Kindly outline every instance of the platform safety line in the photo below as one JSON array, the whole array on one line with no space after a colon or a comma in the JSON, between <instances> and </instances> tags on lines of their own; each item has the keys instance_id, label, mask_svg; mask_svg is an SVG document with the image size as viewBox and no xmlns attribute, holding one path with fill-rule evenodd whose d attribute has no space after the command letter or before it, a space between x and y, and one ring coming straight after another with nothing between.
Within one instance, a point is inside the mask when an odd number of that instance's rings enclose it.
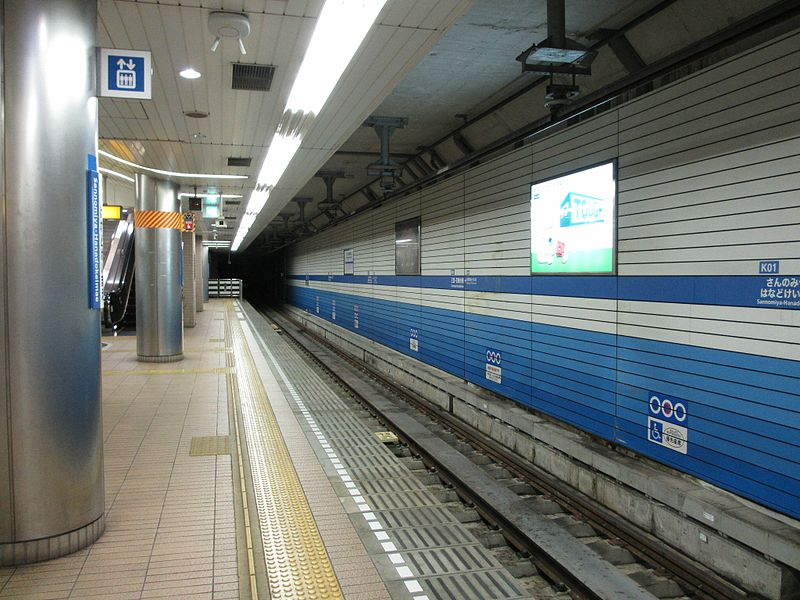
<instances>
[{"instance_id":1,"label":"platform safety line","mask_svg":"<svg viewBox=\"0 0 800 600\"><path fill-rule=\"evenodd\" d=\"M252 331L258 338L266 355L288 391L319 443L366 522L373 534L377 539L408 591L412 596L412 600L429 600L429 596L422 594L424 590L403 557L398 551L394 542L363 496L361 492L322 431L295 388L268 347L264 339L258 331L249 316L245 312L245 317L249 323Z\"/></svg>"},{"instance_id":2,"label":"platform safety line","mask_svg":"<svg viewBox=\"0 0 800 600\"><path fill-rule=\"evenodd\" d=\"M231 372L230 368L216 368L179 369L142 369L120 370L106 370L102 371L102 375L106 376L127 375L167 375L190 374L227 374Z\"/></svg>"},{"instance_id":3,"label":"platform safety line","mask_svg":"<svg viewBox=\"0 0 800 600\"><path fill-rule=\"evenodd\" d=\"M270 405L234 307L234 303L229 300L227 322L231 336L242 421L249 453L254 495L259 519L271 599L343 599L344 597L274 413Z\"/></svg>"}]
</instances>

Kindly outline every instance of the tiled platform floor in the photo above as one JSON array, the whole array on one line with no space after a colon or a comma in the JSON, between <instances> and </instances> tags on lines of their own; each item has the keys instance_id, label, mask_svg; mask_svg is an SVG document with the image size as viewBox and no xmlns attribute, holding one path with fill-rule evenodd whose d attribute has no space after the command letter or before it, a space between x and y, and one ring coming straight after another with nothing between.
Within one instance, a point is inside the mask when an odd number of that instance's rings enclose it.
<instances>
[{"instance_id":1,"label":"tiled platform floor","mask_svg":"<svg viewBox=\"0 0 800 600\"><path fill-rule=\"evenodd\" d=\"M391 465L398 460L353 416L342 421L344 408L307 365L301 369L297 358L272 329L265 330L278 358L262 343L265 323L255 325L242 304L222 300L210 302L197 317L197 327L185 331L185 359L179 363L137 363L135 337L104 338L110 345L102 352L106 510L106 532L96 544L70 556L44 563L0 570L0 599L131 598L223 599L230 598L303 600L312 597L354 600L431 600L435 597L453 597L451 587L463 584L474 590L481 589L472 568L455 560L431 562L436 555L453 550L433 543L426 563L412 561L420 547L396 547L381 520L397 517L391 510L379 511L382 494L370 494L372 474L357 485L363 468L349 467L342 426L355 435L348 443L356 450L371 446ZM279 364L290 370L311 408L307 408ZM492 559L477 570L478 576L501 573ZM443 526L454 530L463 527L441 508ZM420 485L407 472L402 479L417 499ZM413 504L416 510L428 510L439 501L432 497ZM246 503L238 486L240 464L245 475ZM199 448L196 438L209 438L206 453ZM512 583L503 597L520 598ZM342 448L342 463L326 435ZM393 535L404 536L407 528L398 526ZM476 591L459 597L489 597ZM246 539L253 540L249 561ZM319 413L319 427L310 411ZM387 469L368 463L382 474ZM375 501L376 513L365 503Z\"/></svg>"},{"instance_id":2,"label":"tiled platform floor","mask_svg":"<svg viewBox=\"0 0 800 600\"><path fill-rule=\"evenodd\" d=\"M232 467L238 470L235 431L229 424L229 375L243 403L241 382L264 387L257 395L268 399L277 417L276 424L295 464L288 472L297 473L314 520L321 535L341 592L332 596L352 600L388 600L386 589L277 385L248 331L246 347L238 346L245 355L252 351L257 373L247 373L231 342L231 331L241 331L242 324L229 301L212 301L197 317L197 327L185 330L185 360L167 364L139 363L136 359L136 337L103 338L110 345L102 352L106 514L106 532L95 545L67 557L34 565L0 569L0 598L36 599L101 598L112 600L150 598L240 598L269 598L270 583L285 576L269 572L255 593L238 584L240 574L249 582L247 561L237 562L237 528ZM231 435L224 447L232 453L207 456L190 455L193 438ZM264 572L265 554L258 545L253 551L257 571ZM260 460L251 447L250 460L262 465L274 448L266 447ZM284 584L287 598L303 598L303 590ZM285 531L266 531L264 541L285 535ZM253 480L248 473L246 484L252 499ZM245 437L240 444L254 446ZM253 535L259 535L258 518ZM244 528L238 523L240 539Z\"/></svg>"},{"instance_id":3,"label":"tiled platform floor","mask_svg":"<svg viewBox=\"0 0 800 600\"><path fill-rule=\"evenodd\" d=\"M223 370L225 366L223 303L211 303L198 317L198 326L185 332L185 360L170 364L146 364L135 361L135 337L103 338L111 344L103 353L103 409L105 448L106 532L95 545L67 557L30 566L0 569L0 598L48 599L97 597L112 600L134 598L239 598L230 455L190 456L189 451L193 436L228 435L227 389Z\"/></svg>"}]
</instances>

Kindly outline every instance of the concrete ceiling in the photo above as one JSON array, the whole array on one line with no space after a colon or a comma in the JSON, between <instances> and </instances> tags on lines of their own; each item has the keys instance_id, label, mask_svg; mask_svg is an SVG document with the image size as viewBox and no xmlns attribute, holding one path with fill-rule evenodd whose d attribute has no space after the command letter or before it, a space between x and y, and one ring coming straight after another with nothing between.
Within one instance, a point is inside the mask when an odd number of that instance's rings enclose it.
<instances>
[{"instance_id":1,"label":"concrete ceiling","mask_svg":"<svg viewBox=\"0 0 800 600\"><path fill-rule=\"evenodd\" d=\"M365 205L369 194L381 196L377 184L366 194L358 192L376 178L366 175L367 165L377 160L380 146L374 130L360 125L369 114L409 118L407 127L396 131L391 140L392 156L400 163L412 159L402 178L405 182L450 163L549 114L543 105L543 86L531 86L539 75L521 72L516 55L547 37L546 0L390 0L307 137L242 247L272 249L301 234L323 227L335 213L316 208L326 195L325 183L314 175L320 170L346 172L348 177L335 180L334 199L345 199L336 217ZM184 188L243 195L242 202L226 202L227 229L218 231L218 239L231 239L283 109L323 0L99 0L98 44L104 47L140 49L153 51L154 98L147 102L100 99L100 148L149 166L176 171L245 174L250 179L224 183L205 180L183 180ZM631 59L647 66L778 2L774 0L603 0L566 0L566 36L588 46L624 27L627 50L601 43L590 76L578 78L583 96L630 75ZM224 40L215 54L209 50L214 37L205 24L212 9L247 13L252 29L245 56L240 56L235 41ZM231 64L237 62L276 65L275 75L270 92L231 90ZM294 196L313 199L304 209L309 226L301 225ZM182 80L176 73L190 65L204 75L195 81ZM227 167L227 157L252 157L252 167ZM209 112L208 118L194 119L183 115L187 111ZM413 156L432 145L436 156L422 152L423 165ZM103 165L130 174L130 170L104 159ZM285 233L280 213L288 215L289 233ZM210 232L206 221L200 231ZM458 128L460 136L448 136Z\"/></svg>"}]
</instances>

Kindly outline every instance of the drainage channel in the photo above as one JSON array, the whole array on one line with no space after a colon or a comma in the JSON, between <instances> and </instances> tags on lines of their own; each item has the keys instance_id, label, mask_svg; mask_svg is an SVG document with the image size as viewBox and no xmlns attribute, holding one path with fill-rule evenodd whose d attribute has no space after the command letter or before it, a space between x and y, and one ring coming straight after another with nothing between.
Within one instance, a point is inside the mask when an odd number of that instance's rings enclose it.
<instances>
[{"instance_id":1,"label":"drainage channel","mask_svg":"<svg viewBox=\"0 0 800 600\"><path fill-rule=\"evenodd\" d=\"M743 600L747 594L698 563L687 558L511 452L468 425L378 373L360 361L330 346L325 340L297 326L285 316L272 312L264 316L277 324L306 356L310 357L381 423L395 432L411 454L420 458L413 463L427 471L427 479L439 496L451 501L451 510L465 515L480 515L469 524L528 589L537 589L535 597L561 597L590 598L658 598L666 600ZM550 581L550 592L542 594L541 576ZM514 549L500 545L500 536Z\"/></svg>"}]
</instances>

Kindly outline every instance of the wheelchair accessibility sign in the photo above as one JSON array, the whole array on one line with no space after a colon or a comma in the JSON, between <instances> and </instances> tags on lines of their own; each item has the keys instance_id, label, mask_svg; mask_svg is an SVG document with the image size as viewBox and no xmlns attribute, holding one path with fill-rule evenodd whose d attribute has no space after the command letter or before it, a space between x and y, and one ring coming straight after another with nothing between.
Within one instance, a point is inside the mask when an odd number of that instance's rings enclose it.
<instances>
[{"instance_id":1,"label":"wheelchair accessibility sign","mask_svg":"<svg viewBox=\"0 0 800 600\"><path fill-rule=\"evenodd\" d=\"M687 454L688 448L688 409L685 401L669 397L658 393L650 392L648 396L648 441L657 444L676 452Z\"/></svg>"},{"instance_id":2,"label":"wheelchair accessibility sign","mask_svg":"<svg viewBox=\"0 0 800 600\"><path fill-rule=\"evenodd\" d=\"M101 48L98 55L99 73L99 96L106 97L124 98L144 100L152 98L151 83L152 68L150 52L145 51L107 49Z\"/></svg>"}]
</instances>

